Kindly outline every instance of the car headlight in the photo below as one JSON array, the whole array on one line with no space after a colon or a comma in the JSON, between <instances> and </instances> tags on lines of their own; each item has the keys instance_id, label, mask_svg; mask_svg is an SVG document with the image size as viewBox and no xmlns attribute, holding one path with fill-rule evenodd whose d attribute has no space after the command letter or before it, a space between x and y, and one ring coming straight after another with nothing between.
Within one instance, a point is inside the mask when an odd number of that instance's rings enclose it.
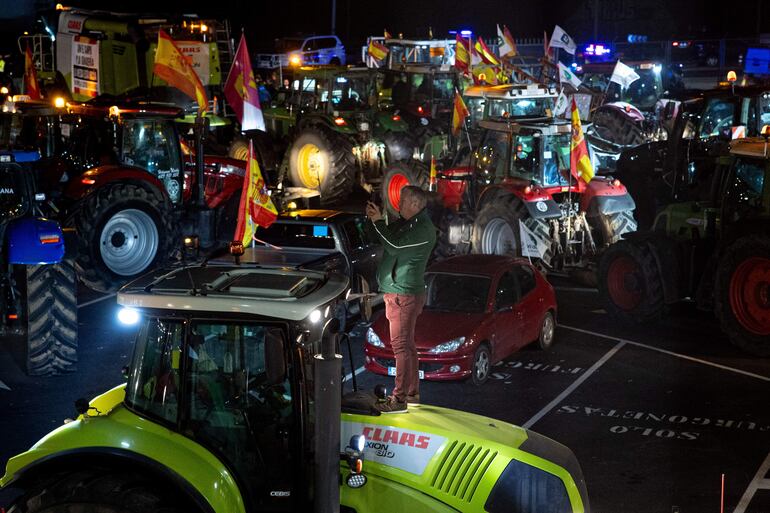
<instances>
[{"instance_id":1,"label":"car headlight","mask_svg":"<svg viewBox=\"0 0 770 513\"><path fill-rule=\"evenodd\" d=\"M385 347L384 343L383 343L379 337L372 328L368 328L367 333L367 342L371 345L377 347Z\"/></svg>"},{"instance_id":2,"label":"car headlight","mask_svg":"<svg viewBox=\"0 0 770 513\"><path fill-rule=\"evenodd\" d=\"M456 351L465 341L465 337L460 337L455 339L442 343L438 345L429 351L429 353L443 353Z\"/></svg>"}]
</instances>

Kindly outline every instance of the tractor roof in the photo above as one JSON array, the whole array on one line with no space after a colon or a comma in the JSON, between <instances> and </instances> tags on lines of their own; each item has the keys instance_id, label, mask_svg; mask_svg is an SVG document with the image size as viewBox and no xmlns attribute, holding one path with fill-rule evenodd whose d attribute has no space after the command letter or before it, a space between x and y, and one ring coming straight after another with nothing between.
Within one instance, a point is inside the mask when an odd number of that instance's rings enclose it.
<instances>
[{"instance_id":1,"label":"tractor roof","mask_svg":"<svg viewBox=\"0 0 770 513\"><path fill-rule=\"evenodd\" d=\"M255 267L210 264L205 266L198 265L178 268L166 273L152 273L139 278L125 286L118 294L117 300L119 304L132 307L194 312L213 312L263 316L298 321L306 318L311 312L344 293L348 288L347 278L340 274L278 266L270 267L265 266Z\"/></svg>"},{"instance_id":2,"label":"tractor roof","mask_svg":"<svg viewBox=\"0 0 770 513\"><path fill-rule=\"evenodd\" d=\"M521 85L505 84L507 85L487 86L472 86L465 89L463 95L467 97L476 97L498 99L557 98L556 89L537 84Z\"/></svg>"},{"instance_id":3,"label":"tractor roof","mask_svg":"<svg viewBox=\"0 0 770 513\"><path fill-rule=\"evenodd\" d=\"M731 142L730 149L730 154L766 159L770 158L768 151L768 141L762 137L752 137L754 138L737 139Z\"/></svg>"}]
</instances>

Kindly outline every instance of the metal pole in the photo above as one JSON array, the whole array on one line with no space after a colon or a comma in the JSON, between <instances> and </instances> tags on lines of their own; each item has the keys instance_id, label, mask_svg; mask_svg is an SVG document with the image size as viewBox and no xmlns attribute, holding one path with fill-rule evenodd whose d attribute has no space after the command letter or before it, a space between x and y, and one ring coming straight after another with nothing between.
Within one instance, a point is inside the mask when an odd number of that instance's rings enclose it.
<instances>
[{"instance_id":1,"label":"metal pole","mask_svg":"<svg viewBox=\"0 0 770 513\"><path fill-rule=\"evenodd\" d=\"M196 197L197 206L201 207L205 206L204 185L204 168L205 170L204 156L203 141L206 134L206 126L207 118L203 118L200 108L195 119L194 129L196 160Z\"/></svg>"},{"instance_id":2,"label":"metal pole","mask_svg":"<svg viewBox=\"0 0 770 513\"><path fill-rule=\"evenodd\" d=\"M600 0L594 0L594 5L593 36L593 40L596 41L598 40L598 30L599 12L599 8Z\"/></svg>"},{"instance_id":3,"label":"metal pole","mask_svg":"<svg viewBox=\"0 0 770 513\"><path fill-rule=\"evenodd\" d=\"M336 34L336 0L332 0L331 21L331 33L332 35Z\"/></svg>"},{"instance_id":4,"label":"metal pole","mask_svg":"<svg viewBox=\"0 0 770 513\"><path fill-rule=\"evenodd\" d=\"M340 474L340 436L342 355L336 354L337 332L339 328L339 320L335 318L330 321L322 339L322 353L314 356L315 392L315 486L314 513L338 513L340 506L339 478Z\"/></svg>"}]
</instances>

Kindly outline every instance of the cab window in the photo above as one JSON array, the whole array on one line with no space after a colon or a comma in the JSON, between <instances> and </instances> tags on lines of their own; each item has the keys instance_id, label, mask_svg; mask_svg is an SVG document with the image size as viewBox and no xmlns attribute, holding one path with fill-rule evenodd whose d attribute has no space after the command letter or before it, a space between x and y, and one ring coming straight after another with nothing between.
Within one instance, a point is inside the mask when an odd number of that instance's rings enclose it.
<instances>
[{"instance_id":1,"label":"cab window","mask_svg":"<svg viewBox=\"0 0 770 513\"><path fill-rule=\"evenodd\" d=\"M173 202L179 201L180 188L178 183L181 166L181 157L178 141L172 123L146 120L128 120L124 123L120 161L126 164L143 168L159 178L164 184Z\"/></svg>"},{"instance_id":2,"label":"cab window","mask_svg":"<svg viewBox=\"0 0 770 513\"><path fill-rule=\"evenodd\" d=\"M728 129L733 125L733 121L735 114L735 105L732 101L717 99L712 99L707 106L702 119L699 134L701 138L706 138L719 135L721 130Z\"/></svg>"}]
</instances>

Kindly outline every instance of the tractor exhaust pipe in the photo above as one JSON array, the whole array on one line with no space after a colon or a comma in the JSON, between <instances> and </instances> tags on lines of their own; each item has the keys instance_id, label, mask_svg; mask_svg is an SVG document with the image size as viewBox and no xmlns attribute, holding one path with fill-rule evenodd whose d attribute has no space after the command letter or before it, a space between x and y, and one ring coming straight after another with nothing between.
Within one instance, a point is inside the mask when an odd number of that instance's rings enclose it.
<instances>
[{"instance_id":1,"label":"tractor exhaust pipe","mask_svg":"<svg viewBox=\"0 0 770 513\"><path fill-rule=\"evenodd\" d=\"M314 471L315 485L314 513L338 513L340 505L340 435L342 355L336 354L337 341L340 325L339 319L333 318L326 323L322 337L321 353L314 356L315 392L315 467Z\"/></svg>"}]
</instances>

